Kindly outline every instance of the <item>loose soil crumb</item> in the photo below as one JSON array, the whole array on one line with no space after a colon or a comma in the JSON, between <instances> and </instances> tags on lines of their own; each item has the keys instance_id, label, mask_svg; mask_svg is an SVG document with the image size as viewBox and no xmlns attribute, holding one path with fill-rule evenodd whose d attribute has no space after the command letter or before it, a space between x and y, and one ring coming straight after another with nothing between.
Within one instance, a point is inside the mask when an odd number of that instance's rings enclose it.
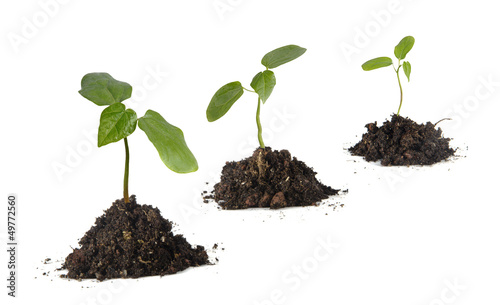
<instances>
[{"instance_id":1,"label":"loose soil crumb","mask_svg":"<svg viewBox=\"0 0 500 305\"><path fill-rule=\"evenodd\" d=\"M349 149L352 155L363 156L366 161L376 161L381 160L382 166L399 165L430 165L446 159L454 154L456 150L449 147L450 139L442 137L442 130L430 122L423 124L419 124L410 119L393 114L391 121L385 121L381 127L377 127L377 122L366 124L367 131L362 137L361 141Z\"/></svg>"},{"instance_id":2,"label":"loose soil crumb","mask_svg":"<svg viewBox=\"0 0 500 305\"><path fill-rule=\"evenodd\" d=\"M277 151L267 147L265 149L259 148L255 150L252 156L240 161L227 162L222 171L221 181L214 186L214 199L223 209L241 209L259 207L269 207L273 209L296 206L308 206L327 198L331 195L336 195L340 191L320 183L315 177L317 173L303 162L291 157L290 151L285 150Z\"/></svg>"},{"instance_id":3,"label":"loose soil crumb","mask_svg":"<svg viewBox=\"0 0 500 305\"><path fill-rule=\"evenodd\" d=\"M100 280L115 278L135 278L149 276L173 274L192 266L199 266L209 263L207 254L203 246L193 248L182 235L173 235L172 230L172 222L162 217L159 210L149 205L137 205L135 195L131 195L130 203L125 204L123 199L115 201L109 209L101 217L97 218L95 224L83 237L79 242L81 247L72 251L66 258L63 268L68 270L66 277L74 279L95 279Z\"/></svg>"}]
</instances>

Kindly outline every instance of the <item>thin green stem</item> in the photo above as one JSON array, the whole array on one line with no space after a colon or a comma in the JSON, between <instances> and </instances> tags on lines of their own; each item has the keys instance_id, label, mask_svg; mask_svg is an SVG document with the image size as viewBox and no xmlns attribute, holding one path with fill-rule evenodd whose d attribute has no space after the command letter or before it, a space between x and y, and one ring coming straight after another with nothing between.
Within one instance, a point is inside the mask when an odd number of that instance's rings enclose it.
<instances>
[{"instance_id":1,"label":"thin green stem","mask_svg":"<svg viewBox=\"0 0 500 305\"><path fill-rule=\"evenodd\" d=\"M125 164L124 183L124 187L123 191L124 201L125 203L129 203L130 202L129 199L128 184L129 176L129 158L130 160L129 152L128 141L126 137L124 139L126 156L125 159Z\"/></svg>"},{"instance_id":2,"label":"thin green stem","mask_svg":"<svg viewBox=\"0 0 500 305\"><path fill-rule=\"evenodd\" d=\"M260 103L261 105L260 96L258 99L258 104L256 116L256 120L258 129L258 138L260 146L260 147L264 149L265 147L262 136L262 128L260 120Z\"/></svg>"},{"instance_id":3,"label":"thin green stem","mask_svg":"<svg viewBox=\"0 0 500 305\"><path fill-rule=\"evenodd\" d=\"M401 69L400 61L398 58L398 69L396 71L398 82L400 90L400 102L397 114L398 117L399 115L403 100L403 92L401 83L399 73L400 67Z\"/></svg>"},{"instance_id":4,"label":"thin green stem","mask_svg":"<svg viewBox=\"0 0 500 305\"><path fill-rule=\"evenodd\" d=\"M244 88L246 87L241 87L246 91L256 93L255 91Z\"/></svg>"}]
</instances>

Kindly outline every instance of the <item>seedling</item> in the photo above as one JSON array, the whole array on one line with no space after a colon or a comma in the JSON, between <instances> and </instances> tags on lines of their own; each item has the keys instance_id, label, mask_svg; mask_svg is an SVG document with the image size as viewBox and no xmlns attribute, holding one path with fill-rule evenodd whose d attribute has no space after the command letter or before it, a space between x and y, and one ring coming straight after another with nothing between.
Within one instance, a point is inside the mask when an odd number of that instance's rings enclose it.
<instances>
[{"instance_id":1,"label":"seedling","mask_svg":"<svg viewBox=\"0 0 500 305\"><path fill-rule=\"evenodd\" d=\"M267 70L257 73L254 77L250 85L255 90L250 90L243 87L239 81L232 82L227 84L222 87L214 94L206 111L206 115L209 122L215 121L225 115L232 106L243 94L244 90L258 94L258 102L256 116L256 120L258 132L258 140L261 148L265 148L262 136L262 128L260 120L260 113L261 101L264 105L270 96L276 84L276 79L273 71L269 70L296 59L306 52L306 49L295 45L288 45L274 50L268 53L262 58L261 62Z\"/></svg>"},{"instance_id":2,"label":"seedling","mask_svg":"<svg viewBox=\"0 0 500 305\"><path fill-rule=\"evenodd\" d=\"M412 48L414 44L415 40L412 36L405 36L399 43L395 48L394 53L398 61L397 68L395 67L391 58L387 57L380 57L367 61L362 66L363 71L368 71L392 65L396 73L400 90L400 103L397 114L399 116L402 104L403 98L403 92L400 79L399 72L401 67L403 67L404 72L410 82L411 65L408 61L404 61L401 65L401 60L405 59L406 55Z\"/></svg>"},{"instance_id":3,"label":"seedling","mask_svg":"<svg viewBox=\"0 0 500 305\"><path fill-rule=\"evenodd\" d=\"M127 108L122 102L131 97L132 87L127 83L116 80L107 73L89 73L82 77L80 94L87 99L99 106L107 106L101 113L98 135L98 148L123 139L125 146L125 168L123 194L125 203L129 202L128 186L129 174L129 161L130 157L127 137L135 131L137 125L143 130L158 152L163 163L171 170L178 173L187 173L196 171L198 167L196 159L186 144L182 130L170 124L158 113L148 109L144 116L138 119L135 111Z\"/></svg>"}]
</instances>

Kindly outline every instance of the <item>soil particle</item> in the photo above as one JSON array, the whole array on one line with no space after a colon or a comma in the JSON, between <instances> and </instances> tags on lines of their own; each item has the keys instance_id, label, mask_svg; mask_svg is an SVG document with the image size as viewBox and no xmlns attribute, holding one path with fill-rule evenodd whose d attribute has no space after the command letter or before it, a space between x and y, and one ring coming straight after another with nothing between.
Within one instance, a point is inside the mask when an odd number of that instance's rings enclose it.
<instances>
[{"instance_id":1,"label":"soil particle","mask_svg":"<svg viewBox=\"0 0 500 305\"><path fill-rule=\"evenodd\" d=\"M309 206L340 192L321 183L315 177L317 173L303 162L291 157L290 151L285 150L277 151L267 147L265 149L259 148L255 150L252 156L240 161L227 162L222 171L221 181L214 186L214 199L223 209L241 209L259 207L267 207L274 209L296 206Z\"/></svg>"},{"instance_id":2,"label":"soil particle","mask_svg":"<svg viewBox=\"0 0 500 305\"><path fill-rule=\"evenodd\" d=\"M423 124L419 124L410 119L395 115L392 115L391 121L385 121L381 127L377 127L377 122L366 124L367 131L362 137L361 141L349 149L352 155L361 156L367 161L376 161L381 160L382 166L399 165L430 165L446 159L454 154L456 150L449 147L450 139L442 137L442 130L430 122Z\"/></svg>"},{"instance_id":3,"label":"soil particle","mask_svg":"<svg viewBox=\"0 0 500 305\"><path fill-rule=\"evenodd\" d=\"M79 242L80 246L67 256L63 268L68 270L66 277L74 279L95 279L100 280L116 278L135 278L149 276L173 274L192 266L199 266L209 263L207 254L203 246L192 247L182 235L173 235L172 230L172 222L162 217L159 210L149 205L138 205L135 196L131 195L130 203L124 203L123 199L115 201L109 209L102 216L97 218L94 226L90 228Z\"/></svg>"},{"instance_id":4,"label":"soil particle","mask_svg":"<svg viewBox=\"0 0 500 305\"><path fill-rule=\"evenodd\" d=\"M274 209L282 208L287 206L287 203L283 192L279 192L275 194L272 199L270 205L271 208Z\"/></svg>"}]
</instances>

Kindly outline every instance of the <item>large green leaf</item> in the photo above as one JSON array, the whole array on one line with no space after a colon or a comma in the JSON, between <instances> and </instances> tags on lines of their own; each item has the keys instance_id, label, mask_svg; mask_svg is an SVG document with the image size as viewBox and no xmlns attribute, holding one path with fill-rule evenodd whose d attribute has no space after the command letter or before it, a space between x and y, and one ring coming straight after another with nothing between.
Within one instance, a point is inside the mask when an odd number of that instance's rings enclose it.
<instances>
[{"instance_id":1,"label":"large green leaf","mask_svg":"<svg viewBox=\"0 0 500 305\"><path fill-rule=\"evenodd\" d=\"M82 96L100 106L109 105L120 102L131 97L132 91L132 87L127 83L116 80L107 73L89 73L82 78L81 85L81 90L78 91Z\"/></svg>"},{"instance_id":2,"label":"large green leaf","mask_svg":"<svg viewBox=\"0 0 500 305\"><path fill-rule=\"evenodd\" d=\"M98 147L106 145L110 143L116 142L130 135L135 131L137 123L137 115L132 109L128 109L121 103L116 103L105 108L102 113L100 119L100 123L98 133Z\"/></svg>"},{"instance_id":3,"label":"large green leaf","mask_svg":"<svg viewBox=\"0 0 500 305\"><path fill-rule=\"evenodd\" d=\"M394 53L397 58L401 60L402 60L406 57L407 53L411 50L415 42L415 41L414 37L410 36L405 36L399 43L395 48Z\"/></svg>"},{"instance_id":4,"label":"large green leaf","mask_svg":"<svg viewBox=\"0 0 500 305\"><path fill-rule=\"evenodd\" d=\"M196 159L186 144L182 130L170 124L158 113L149 109L145 115L138 120L139 128L144 131L157 150L163 163L171 170L178 173L184 173L195 172L198 168L198 164Z\"/></svg>"},{"instance_id":5,"label":"large green leaf","mask_svg":"<svg viewBox=\"0 0 500 305\"><path fill-rule=\"evenodd\" d=\"M227 84L222 87L214 94L206 111L206 115L209 122L212 122L217 120L226 114L227 112L238 99L242 96L243 92L243 88L240 82L236 81Z\"/></svg>"},{"instance_id":6,"label":"large green leaf","mask_svg":"<svg viewBox=\"0 0 500 305\"><path fill-rule=\"evenodd\" d=\"M403 62L403 68L404 72L408 79L409 82L410 80L411 69L411 65L408 61L404 61L406 62Z\"/></svg>"},{"instance_id":7,"label":"large green leaf","mask_svg":"<svg viewBox=\"0 0 500 305\"><path fill-rule=\"evenodd\" d=\"M262 58L261 63L268 69L276 68L281 65L291 61L299 57L305 53L307 49L294 45L286 45L288 46L281 47L272 51L268 53Z\"/></svg>"},{"instance_id":8,"label":"large green leaf","mask_svg":"<svg viewBox=\"0 0 500 305\"><path fill-rule=\"evenodd\" d=\"M379 57L374 59L373 59L366 62L362 65L362 69L365 71L368 71L384 67L392 65L392 59L388 57Z\"/></svg>"},{"instance_id":9,"label":"large green leaf","mask_svg":"<svg viewBox=\"0 0 500 305\"><path fill-rule=\"evenodd\" d=\"M267 70L258 73L253 79L251 83L251 86L258 94L264 104L271 94L276 84L276 80L275 76L273 72L269 70Z\"/></svg>"}]
</instances>

